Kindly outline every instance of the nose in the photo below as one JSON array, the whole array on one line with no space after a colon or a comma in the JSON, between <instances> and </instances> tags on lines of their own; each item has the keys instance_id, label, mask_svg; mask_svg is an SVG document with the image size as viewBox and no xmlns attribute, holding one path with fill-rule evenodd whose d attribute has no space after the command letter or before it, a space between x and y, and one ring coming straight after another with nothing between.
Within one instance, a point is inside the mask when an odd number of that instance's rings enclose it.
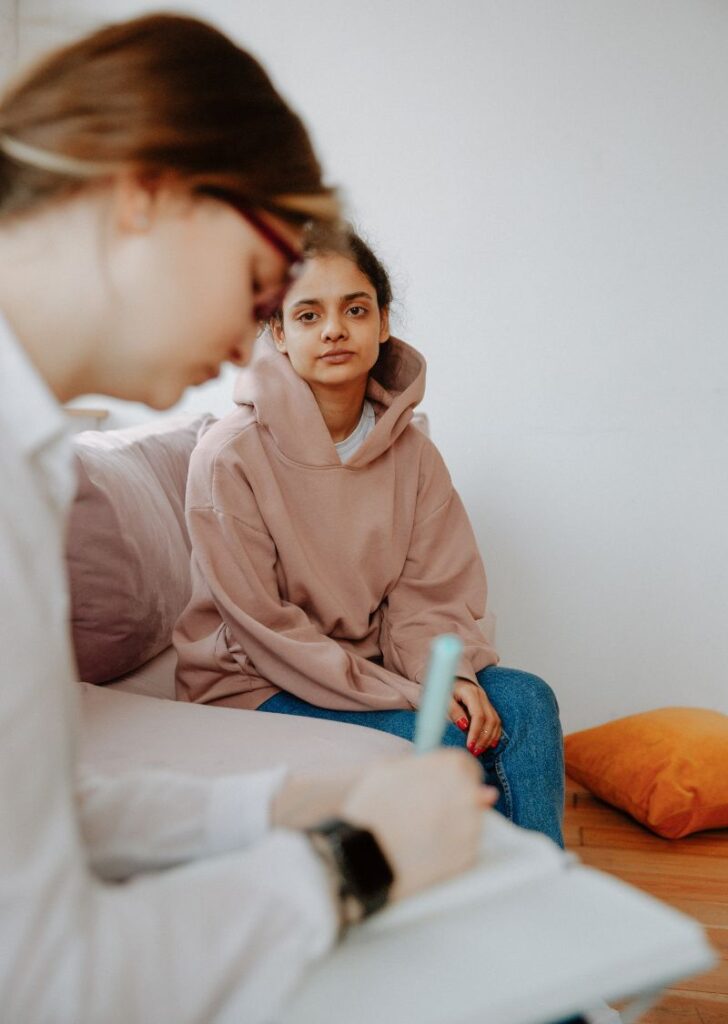
<instances>
[{"instance_id":1,"label":"nose","mask_svg":"<svg viewBox=\"0 0 728 1024\"><path fill-rule=\"evenodd\" d=\"M338 313L330 313L325 319L322 326L322 340L329 342L335 342L340 340L346 336L346 329L343 321Z\"/></svg>"}]
</instances>

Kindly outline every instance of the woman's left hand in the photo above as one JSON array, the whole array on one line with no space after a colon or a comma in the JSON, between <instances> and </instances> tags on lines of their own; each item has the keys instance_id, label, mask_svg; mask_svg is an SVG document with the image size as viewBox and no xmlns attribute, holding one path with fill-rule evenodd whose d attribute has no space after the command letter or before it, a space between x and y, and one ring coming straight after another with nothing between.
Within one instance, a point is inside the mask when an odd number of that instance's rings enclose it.
<instances>
[{"instance_id":1,"label":"woman's left hand","mask_svg":"<svg viewBox=\"0 0 728 1024\"><path fill-rule=\"evenodd\" d=\"M453 691L453 698L450 705L450 719L465 732L467 728L467 748L476 756L480 756L485 750L496 746L500 738L502 727L500 718L480 686L468 680L457 679ZM468 711L467 717L463 708ZM466 726L468 715L470 720Z\"/></svg>"}]
</instances>

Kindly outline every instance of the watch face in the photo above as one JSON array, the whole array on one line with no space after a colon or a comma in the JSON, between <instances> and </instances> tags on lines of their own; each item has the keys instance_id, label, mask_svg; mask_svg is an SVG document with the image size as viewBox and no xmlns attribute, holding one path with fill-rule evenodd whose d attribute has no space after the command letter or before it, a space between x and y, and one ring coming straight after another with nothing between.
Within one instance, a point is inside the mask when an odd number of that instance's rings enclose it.
<instances>
[{"instance_id":1,"label":"watch face","mask_svg":"<svg viewBox=\"0 0 728 1024\"><path fill-rule=\"evenodd\" d=\"M341 819L334 818L326 820L310 830L311 835L323 837L328 855L334 859L340 882L339 895L342 909L352 901L358 908L358 915L346 918L348 925L378 910L385 905L394 877L392 870L374 835L365 829L358 828Z\"/></svg>"},{"instance_id":2,"label":"watch face","mask_svg":"<svg viewBox=\"0 0 728 1024\"><path fill-rule=\"evenodd\" d=\"M353 829L342 837L342 851L346 859L350 883L354 882L359 894L364 898L386 893L393 881L392 871L373 835L365 830Z\"/></svg>"}]
</instances>

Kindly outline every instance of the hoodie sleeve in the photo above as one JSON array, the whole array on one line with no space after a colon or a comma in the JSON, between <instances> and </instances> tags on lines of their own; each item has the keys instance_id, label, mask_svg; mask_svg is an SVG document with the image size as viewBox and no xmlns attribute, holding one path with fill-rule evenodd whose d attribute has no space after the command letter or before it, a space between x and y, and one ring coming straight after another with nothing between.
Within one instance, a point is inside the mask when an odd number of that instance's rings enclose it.
<instances>
[{"instance_id":1,"label":"hoodie sleeve","mask_svg":"<svg viewBox=\"0 0 728 1024\"><path fill-rule=\"evenodd\" d=\"M442 457L430 441L423 448L419 479L417 510L405 563L396 584L389 593L384 613L381 643L385 666L420 684L424 681L431 640L441 633L454 633L463 640L464 650L457 676L476 682L475 673L488 665L497 663L498 656L485 639L478 622L485 614L487 590L485 572L471 525L461 500L454 488Z\"/></svg>"},{"instance_id":2,"label":"hoodie sleeve","mask_svg":"<svg viewBox=\"0 0 728 1024\"><path fill-rule=\"evenodd\" d=\"M233 641L238 644L258 675L277 687L320 707L341 710L382 710L417 707L420 687L401 675L345 649L339 642L323 634L300 607L281 598L276 571L277 551L258 508L254 494L241 472L231 481L225 468L218 473L214 468L210 503L198 504L188 501L187 523L192 543L193 598L186 614L186 625L177 629L189 630L191 607L209 605L211 599ZM191 684L189 678L185 684L193 700L217 699ZM224 685L229 696L229 679Z\"/></svg>"}]
</instances>

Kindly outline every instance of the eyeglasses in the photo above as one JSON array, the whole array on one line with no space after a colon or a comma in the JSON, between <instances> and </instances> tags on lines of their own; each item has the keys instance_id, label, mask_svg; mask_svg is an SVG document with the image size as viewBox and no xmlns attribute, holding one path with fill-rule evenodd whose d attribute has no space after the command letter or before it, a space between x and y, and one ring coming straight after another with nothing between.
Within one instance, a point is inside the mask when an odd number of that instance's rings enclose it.
<instances>
[{"instance_id":1,"label":"eyeglasses","mask_svg":"<svg viewBox=\"0 0 728 1024\"><path fill-rule=\"evenodd\" d=\"M196 191L201 194L217 199L234 208L258 233L286 260L287 266L285 277L279 288L267 298L254 303L253 316L259 322L268 321L280 308L286 294L300 273L303 265L303 253L295 248L268 222L240 196L233 191L215 186L201 186Z\"/></svg>"}]
</instances>

